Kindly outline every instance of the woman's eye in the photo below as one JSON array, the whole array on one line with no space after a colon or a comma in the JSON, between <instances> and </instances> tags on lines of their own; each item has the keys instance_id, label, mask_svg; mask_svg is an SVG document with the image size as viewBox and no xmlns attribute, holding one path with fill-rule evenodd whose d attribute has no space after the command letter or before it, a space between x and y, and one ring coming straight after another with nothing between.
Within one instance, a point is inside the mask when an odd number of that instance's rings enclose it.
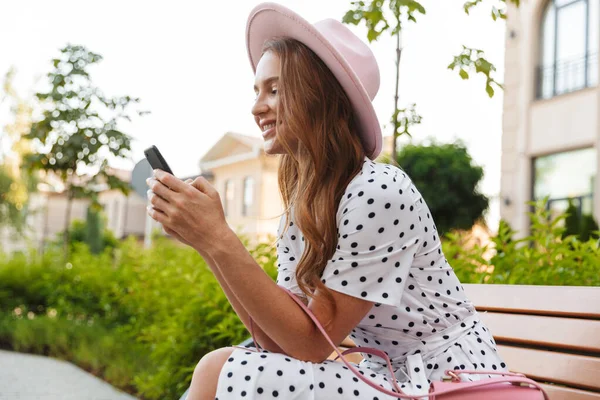
<instances>
[{"instance_id":1,"label":"woman's eye","mask_svg":"<svg viewBox=\"0 0 600 400\"><path fill-rule=\"evenodd\" d=\"M273 88L271 92L272 95L273 93L273 95L277 94L277 88Z\"/></svg>"}]
</instances>

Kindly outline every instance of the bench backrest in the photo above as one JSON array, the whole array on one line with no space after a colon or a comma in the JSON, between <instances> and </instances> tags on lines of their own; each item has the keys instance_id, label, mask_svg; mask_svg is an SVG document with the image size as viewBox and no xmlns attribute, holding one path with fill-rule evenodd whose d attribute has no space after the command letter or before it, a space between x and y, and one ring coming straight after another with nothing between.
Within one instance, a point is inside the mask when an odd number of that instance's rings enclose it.
<instances>
[{"instance_id":1,"label":"bench backrest","mask_svg":"<svg viewBox=\"0 0 600 400\"><path fill-rule=\"evenodd\" d=\"M523 373L536 381L550 383L544 385L552 400L600 400L600 287L577 287L479 284L463 284L465 292L480 313L482 319L492 332L498 345L498 351L512 371Z\"/></svg>"}]
</instances>

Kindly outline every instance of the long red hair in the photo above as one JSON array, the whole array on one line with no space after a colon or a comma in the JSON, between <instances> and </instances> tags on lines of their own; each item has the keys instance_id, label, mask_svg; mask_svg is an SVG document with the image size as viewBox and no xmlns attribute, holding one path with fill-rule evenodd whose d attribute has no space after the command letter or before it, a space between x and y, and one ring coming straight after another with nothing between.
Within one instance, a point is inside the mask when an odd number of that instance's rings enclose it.
<instances>
[{"instance_id":1,"label":"long red hair","mask_svg":"<svg viewBox=\"0 0 600 400\"><path fill-rule=\"evenodd\" d=\"M340 200L350 181L361 169L366 154L358 134L356 119L349 98L334 75L315 53L302 43L290 38L279 38L265 43L263 53L271 51L280 58L280 66L278 123L284 120L285 128L276 138L286 150L286 154L280 156L278 170L278 182L286 216L285 232L289 227L291 207L294 211L294 220L304 237L305 248L296 268L296 276L299 287L309 297L314 297L313 292L318 288L325 296L331 312L335 312L333 297L321 280L322 271L335 253L338 240L336 215Z\"/></svg>"}]
</instances>

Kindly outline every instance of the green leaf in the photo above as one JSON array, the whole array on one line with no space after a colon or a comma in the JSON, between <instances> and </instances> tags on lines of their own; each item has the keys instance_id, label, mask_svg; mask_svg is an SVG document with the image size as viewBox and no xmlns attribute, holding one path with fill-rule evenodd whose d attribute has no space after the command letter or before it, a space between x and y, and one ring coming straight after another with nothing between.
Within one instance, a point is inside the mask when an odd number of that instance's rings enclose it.
<instances>
[{"instance_id":1,"label":"green leaf","mask_svg":"<svg viewBox=\"0 0 600 400\"><path fill-rule=\"evenodd\" d=\"M422 116L417 113L416 108L416 104L413 103L407 108L395 110L392 117L391 121L395 129L395 133L396 137L407 135L411 137L410 129L414 126L420 124L422 120Z\"/></svg>"},{"instance_id":2,"label":"green leaf","mask_svg":"<svg viewBox=\"0 0 600 400\"><path fill-rule=\"evenodd\" d=\"M362 12L358 12L353 10L350 10L346 12L346 13L342 18L342 22L347 24L351 24L358 25L362 19Z\"/></svg>"},{"instance_id":3,"label":"green leaf","mask_svg":"<svg viewBox=\"0 0 600 400\"><path fill-rule=\"evenodd\" d=\"M367 39L371 42L378 40L381 34L387 30L390 30L391 35L395 35L401 30L403 21L411 21L416 22L416 13L425 14L425 8L417 0L387 0L389 7L392 11L395 18L395 22L392 26L392 21L387 20L383 11L386 0L371 0L368 4L363 1L351 3L354 8L346 12L342 18L342 23L358 25L363 20L367 28Z\"/></svg>"},{"instance_id":4,"label":"green leaf","mask_svg":"<svg viewBox=\"0 0 600 400\"><path fill-rule=\"evenodd\" d=\"M500 83L496 82L492 74L496 69L494 65L486 59L482 50L470 48L463 45L463 50L460 55L455 56L453 62L448 65L448 69L452 70L457 67L459 68L459 75L463 80L469 78L468 71L473 70L486 76L486 91L489 97L493 97L494 91L491 85L495 84L502 89L503 87Z\"/></svg>"},{"instance_id":5,"label":"green leaf","mask_svg":"<svg viewBox=\"0 0 600 400\"><path fill-rule=\"evenodd\" d=\"M477 5L483 1L481 0L472 0L474 1L469 1L465 3L464 2L463 8L465 13L468 15L470 10Z\"/></svg>"},{"instance_id":6,"label":"green leaf","mask_svg":"<svg viewBox=\"0 0 600 400\"><path fill-rule=\"evenodd\" d=\"M369 29L367 34L367 38L369 42L372 42L376 40L380 36L381 32L378 32L372 29Z\"/></svg>"}]
</instances>

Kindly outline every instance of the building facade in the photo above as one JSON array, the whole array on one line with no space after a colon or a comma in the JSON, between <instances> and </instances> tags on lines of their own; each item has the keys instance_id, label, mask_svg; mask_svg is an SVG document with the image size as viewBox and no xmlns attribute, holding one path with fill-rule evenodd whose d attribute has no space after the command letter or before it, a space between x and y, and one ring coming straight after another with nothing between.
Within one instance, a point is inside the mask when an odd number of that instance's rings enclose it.
<instances>
[{"instance_id":1,"label":"building facade","mask_svg":"<svg viewBox=\"0 0 600 400\"><path fill-rule=\"evenodd\" d=\"M278 157L266 154L263 149L263 140L258 137L249 136L231 132L227 132L201 159L199 163L200 170L205 174L211 177L210 182L219 192L228 224L239 234L245 234L252 240L267 240L270 234L275 237L280 216L283 212L283 207L278 187L277 175Z\"/></svg>"},{"instance_id":2,"label":"building facade","mask_svg":"<svg viewBox=\"0 0 600 400\"><path fill-rule=\"evenodd\" d=\"M72 199L70 206L66 194L58 181L54 182L51 176L45 178L53 184L46 183L38 185L38 191L31 194L29 199L24 236L16 235L11 227L0 227L0 250L6 252L25 251L31 247L40 249L50 242L57 240L67 224L67 214L69 227L76 220L86 220L87 212L90 205L90 199ZM146 201L133 191L126 195L119 191L105 189L99 191L98 198L106 217L106 227L111 230L116 237L121 239L132 235L140 239L144 237L146 225ZM130 181L131 175L130 171L118 170L113 170L112 173L117 175L126 182Z\"/></svg>"},{"instance_id":3,"label":"building facade","mask_svg":"<svg viewBox=\"0 0 600 400\"><path fill-rule=\"evenodd\" d=\"M521 233L529 231L528 206L526 202L548 197L551 210L564 211L571 202L581 215L593 215L597 221L600 214L600 180L597 173L600 168L600 90L598 83L600 68L598 61L600 38L600 0L532 0L520 3L520 7L509 6L506 29L505 76L501 176L501 194L500 215Z\"/></svg>"}]
</instances>

